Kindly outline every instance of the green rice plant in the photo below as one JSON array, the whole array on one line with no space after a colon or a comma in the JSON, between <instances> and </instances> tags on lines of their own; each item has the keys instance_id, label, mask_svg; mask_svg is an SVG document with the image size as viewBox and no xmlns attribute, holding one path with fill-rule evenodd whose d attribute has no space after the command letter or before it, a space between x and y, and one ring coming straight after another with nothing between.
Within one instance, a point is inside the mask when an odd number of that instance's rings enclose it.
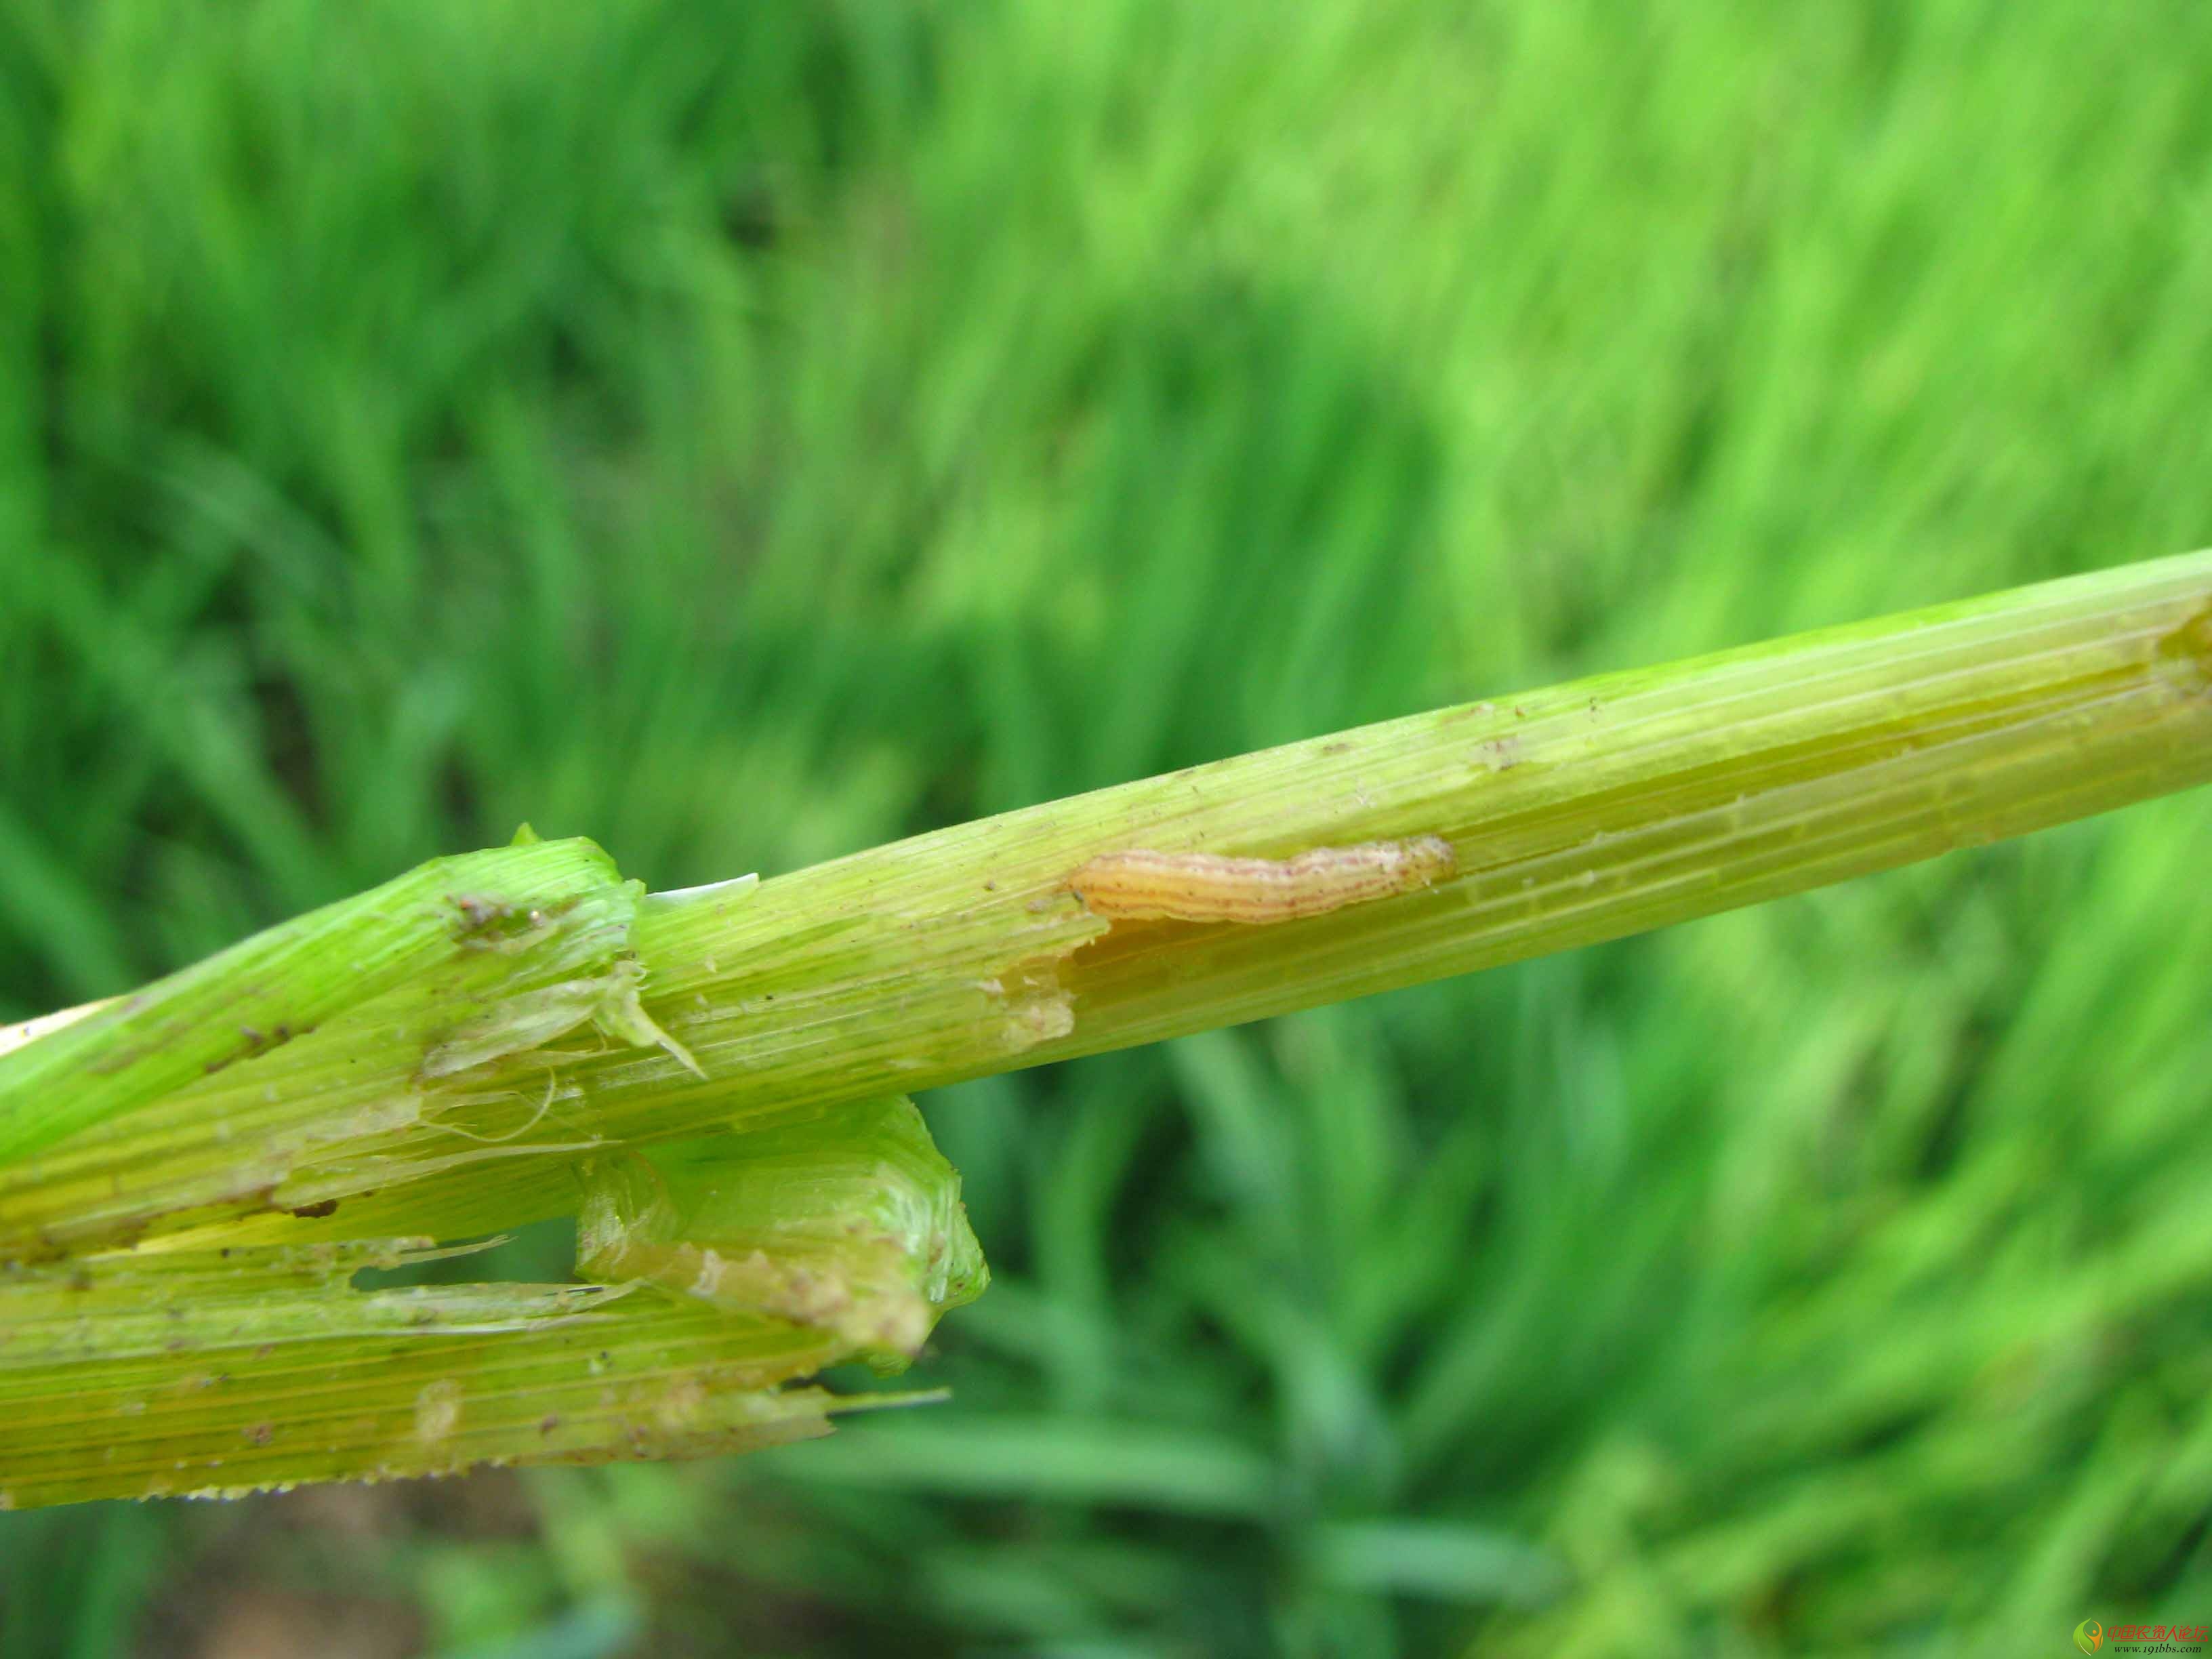
<instances>
[{"instance_id":1,"label":"green rice plant","mask_svg":"<svg viewBox=\"0 0 2212 1659\"><path fill-rule=\"evenodd\" d=\"M988 1279L957 1188L905 1093L1256 1018L1613 938L2033 830L2212 780L2212 554L2196 554L1309 740L927 835L782 877L649 895L588 841L538 841L436 861L17 1042L0 1073L0 1506L447 1472L485 1462L583 1462L738 1450L826 1431L832 1413L917 1396L825 1391L809 1379L852 1358L894 1373ZM564 1215L580 1218L579 1284L374 1285L362 1275L421 1264L487 1234ZM1155 890L1139 904L1084 873L1136 854Z\"/></svg>"}]
</instances>

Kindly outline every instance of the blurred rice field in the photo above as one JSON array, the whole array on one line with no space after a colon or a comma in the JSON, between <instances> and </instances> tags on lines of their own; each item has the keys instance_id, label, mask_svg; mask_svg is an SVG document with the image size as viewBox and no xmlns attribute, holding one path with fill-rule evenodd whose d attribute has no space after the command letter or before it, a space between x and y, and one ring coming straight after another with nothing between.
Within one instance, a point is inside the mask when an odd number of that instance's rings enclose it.
<instances>
[{"instance_id":1,"label":"blurred rice field","mask_svg":"<svg viewBox=\"0 0 2212 1659\"><path fill-rule=\"evenodd\" d=\"M112 993L431 855L540 831L589 834L658 888L793 867L915 830L1362 721L2212 543L2212 8L2035 0L1638 7L1590 0L806 3L12 0L0 3L0 1020ZM915 1374L955 1398L753 1460L0 1516L0 1659L934 1654L1667 1656L2059 1654L2079 1620L2212 1623L2212 799L2203 793L1657 936L1260 1026L974 1085L926 1099L997 1275ZM514 1272L559 1271L558 1232L509 1247Z\"/></svg>"}]
</instances>

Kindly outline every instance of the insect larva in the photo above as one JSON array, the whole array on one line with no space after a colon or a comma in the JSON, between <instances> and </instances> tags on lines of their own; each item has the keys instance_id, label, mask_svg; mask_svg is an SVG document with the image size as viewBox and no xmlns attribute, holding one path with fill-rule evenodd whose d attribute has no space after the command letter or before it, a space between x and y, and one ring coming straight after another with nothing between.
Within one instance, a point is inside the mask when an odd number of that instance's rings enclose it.
<instances>
[{"instance_id":1,"label":"insect larva","mask_svg":"<svg viewBox=\"0 0 2212 1659\"><path fill-rule=\"evenodd\" d=\"M1067 884L1093 914L1109 919L1152 919L1262 924L1318 915L1340 908L1425 888L1455 873L1457 860L1450 843L1433 836L1340 848L1317 848L1285 860L1134 850L1103 854L1079 867Z\"/></svg>"}]
</instances>

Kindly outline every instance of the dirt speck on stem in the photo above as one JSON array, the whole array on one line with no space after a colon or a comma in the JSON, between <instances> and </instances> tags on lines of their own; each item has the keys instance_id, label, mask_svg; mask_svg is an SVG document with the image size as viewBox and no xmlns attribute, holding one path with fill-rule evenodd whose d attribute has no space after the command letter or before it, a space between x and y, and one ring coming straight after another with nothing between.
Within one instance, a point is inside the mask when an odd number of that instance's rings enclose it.
<instances>
[{"instance_id":1,"label":"dirt speck on stem","mask_svg":"<svg viewBox=\"0 0 2212 1659\"><path fill-rule=\"evenodd\" d=\"M436 1445L452 1436L461 1417L462 1389L458 1381L446 1379L426 1385L416 1396L414 1428L417 1440L426 1445Z\"/></svg>"},{"instance_id":2,"label":"dirt speck on stem","mask_svg":"<svg viewBox=\"0 0 2212 1659\"><path fill-rule=\"evenodd\" d=\"M2181 626L2159 640L2155 648L2155 659L2160 670L2190 690L2212 693L2212 605L2209 605L2188 618Z\"/></svg>"}]
</instances>

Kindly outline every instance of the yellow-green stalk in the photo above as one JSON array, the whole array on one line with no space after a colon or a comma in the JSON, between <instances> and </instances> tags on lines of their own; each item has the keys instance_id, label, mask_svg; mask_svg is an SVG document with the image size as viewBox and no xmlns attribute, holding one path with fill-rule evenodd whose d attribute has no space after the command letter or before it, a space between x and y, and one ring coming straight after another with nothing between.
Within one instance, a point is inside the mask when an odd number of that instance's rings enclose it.
<instances>
[{"instance_id":1,"label":"yellow-green stalk","mask_svg":"<svg viewBox=\"0 0 2212 1659\"><path fill-rule=\"evenodd\" d=\"M821 1431L834 1399L786 1384L846 1357L896 1367L984 1275L946 1168L901 1095L963 1079L1220 1025L1623 935L2019 833L2212 780L2212 554L2194 554L1705 659L1468 705L1204 766L939 832L774 879L647 896L587 842L539 843L437 861L360 898L300 919L0 1055L0 1504L449 1469L469 1462L669 1454ZM1243 922L1120 917L1070 885L1086 864L1129 853L1287 860L1313 914L1262 902ZM581 1268L604 1288L489 1285L417 1298L349 1287L349 1264L564 1213L583 1218ZM1322 891L1333 848L1418 846L1417 878Z\"/></svg>"}]
</instances>

